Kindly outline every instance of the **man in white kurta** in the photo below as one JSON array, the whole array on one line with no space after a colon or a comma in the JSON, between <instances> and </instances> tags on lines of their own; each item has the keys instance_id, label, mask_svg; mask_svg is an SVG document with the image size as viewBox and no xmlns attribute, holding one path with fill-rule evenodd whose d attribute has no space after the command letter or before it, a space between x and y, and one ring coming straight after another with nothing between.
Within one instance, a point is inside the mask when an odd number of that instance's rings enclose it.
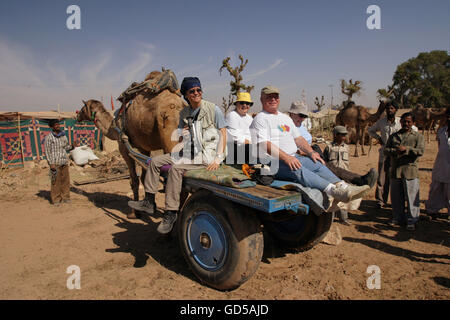
<instances>
[{"instance_id":1,"label":"man in white kurta","mask_svg":"<svg viewBox=\"0 0 450 320\"><path fill-rule=\"evenodd\" d=\"M449 127L450 119L450 106L446 111L446 118L447 124L439 129L437 133L438 147L438 153L434 165L432 173L432 180L430 187L428 199L425 204L427 212L432 218L436 218L440 209L447 208L448 217L450 217L450 137L449 133L450 129Z\"/></svg>"}]
</instances>

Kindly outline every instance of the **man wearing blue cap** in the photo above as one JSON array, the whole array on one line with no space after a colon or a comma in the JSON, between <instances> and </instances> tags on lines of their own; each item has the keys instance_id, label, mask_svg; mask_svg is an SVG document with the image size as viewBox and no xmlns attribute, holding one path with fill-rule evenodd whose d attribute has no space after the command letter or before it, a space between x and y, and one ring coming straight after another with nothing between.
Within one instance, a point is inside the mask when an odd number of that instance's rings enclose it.
<instances>
[{"instance_id":1,"label":"man wearing blue cap","mask_svg":"<svg viewBox=\"0 0 450 320\"><path fill-rule=\"evenodd\" d=\"M179 152L174 152L152 158L146 173L144 184L146 195L143 201L129 201L128 205L133 209L153 214L155 209L155 195L158 191L161 167L168 164L172 165L167 178L165 192L165 211L162 221L156 230L164 235L171 231L176 220L180 204L180 196L184 171L202 168L209 170L216 170L226 157L226 125L224 117L219 107L213 103L202 99L202 90L200 80L196 77L185 77L182 82L180 91L188 104L180 113L180 119L178 129L179 141L183 146L183 150Z\"/></svg>"}]
</instances>

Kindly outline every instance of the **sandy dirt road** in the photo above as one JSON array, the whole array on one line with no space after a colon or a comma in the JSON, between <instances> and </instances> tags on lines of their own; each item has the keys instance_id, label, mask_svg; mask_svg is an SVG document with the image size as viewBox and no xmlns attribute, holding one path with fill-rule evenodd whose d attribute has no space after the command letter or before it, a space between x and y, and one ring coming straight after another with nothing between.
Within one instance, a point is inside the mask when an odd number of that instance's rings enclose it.
<instances>
[{"instance_id":1,"label":"sandy dirt road","mask_svg":"<svg viewBox=\"0 0 450 320\"><path fill-rule=\"evenodd\" d=\"M160 237L156 230L159 219L128 220L125 215L130 209L126 206L130 189L128 180L71 187L72 203L57 208L49 204L49 185L47 170L35 169L27 171L20 169L3 172L0 200L0 299L271 299L450 299L450 285L450 224L444 215L432 222L422 217L414 233L399 227L390 227L385 224L391 216L391 209L375 209L374 190L364 199L359 209L350 213L351 227L335 222L332 227L340 230L343 240L337 247L323 243L304 253L291 252L280 248L266 234L263 260L254 276L238 289L228 292L221 292L202 285L190 271L179 250L177 238ZM425 156L420 160L421 199L427 199L431 178L431 170L436 154L436 141L427 145ZM373 148L369 156L351 158L351 169L363 174L377 163L377 148ZM72 265L79 266L81 273L81 290L69 290L66 285L68 277L67 268ZM366 272L369 265L377 265L381 271L381 289L368 290L366 282L370 275ZM160 193L157 197L158 208L163 208L164 195Z\"/></svg>"}]
</instances>

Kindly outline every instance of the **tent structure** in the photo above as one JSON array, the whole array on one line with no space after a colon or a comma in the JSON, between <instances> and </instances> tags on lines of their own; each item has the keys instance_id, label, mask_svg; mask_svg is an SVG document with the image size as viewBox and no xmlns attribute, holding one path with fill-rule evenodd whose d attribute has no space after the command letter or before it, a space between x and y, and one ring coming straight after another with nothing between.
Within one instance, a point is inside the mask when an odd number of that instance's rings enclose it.
<instances>
[{"instance_id":1,"label":"tent structure","mask_svg":"<svg viewBox=\"0 0 450 320\"><path fill-rule=\"evenodd\" d=\"M0 112L0 161L3 167L20 166L24 166L26 162L35 161L46 159L44 141L45 137L52 131L48 124L49 119L61 119L61 125L66 134L70 144L75 140L79 141L81 145L86 145L93 149L101 148L102 140L102 133L91 121L87 121L80 123L76 123L76 114L73 112L61 112L46 111L42 112Z\"/></svg>"}]
</instances>

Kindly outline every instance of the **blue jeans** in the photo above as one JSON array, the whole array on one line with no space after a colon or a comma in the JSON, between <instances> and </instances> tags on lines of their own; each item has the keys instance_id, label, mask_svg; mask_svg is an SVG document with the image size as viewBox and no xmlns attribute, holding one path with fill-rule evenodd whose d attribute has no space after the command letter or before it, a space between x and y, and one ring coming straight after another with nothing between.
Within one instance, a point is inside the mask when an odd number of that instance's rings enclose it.
<instances>
[{"instance_id":1,"label":"blue jeans","mask_svg":"<svg viewBox=\"0 0 450 320\"><path fill-rule=\"evenodd\" d=\"M280 180L284 180L291 181L301 184L303 186L318 189L322 192L330 183L332 184L342 181L338 177L331 172L327 167L318 161L314 163L312 159L308 157L296 155L296 157L302 165L300 169L292 171L284 161L280 160L278 172L275 174L275 178Z\"/></svg>"}]
</instances>

